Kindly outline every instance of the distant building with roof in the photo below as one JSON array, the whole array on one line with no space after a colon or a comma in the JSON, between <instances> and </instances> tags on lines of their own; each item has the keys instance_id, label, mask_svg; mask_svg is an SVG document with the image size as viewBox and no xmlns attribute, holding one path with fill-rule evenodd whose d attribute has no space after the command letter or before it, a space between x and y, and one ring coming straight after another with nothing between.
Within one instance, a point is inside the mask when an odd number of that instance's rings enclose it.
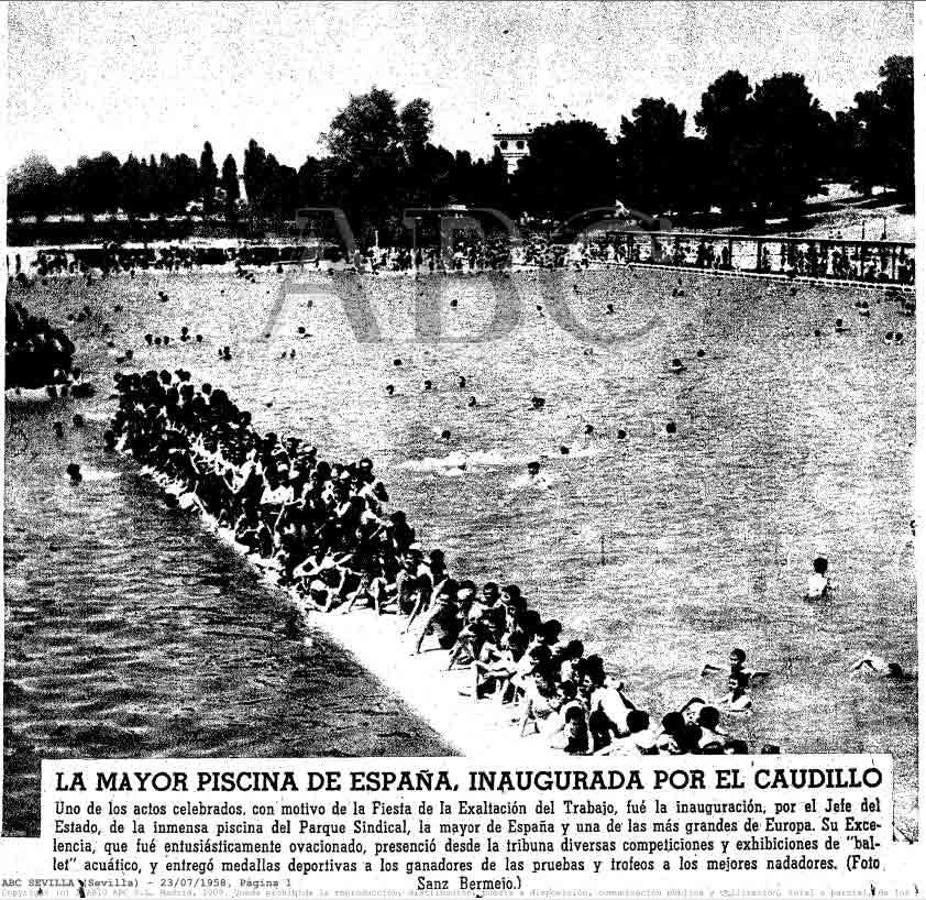
<instances>
[{"instance_id":1,"label":"distant building with roof","mask_svg":"<svg viewBox=\"0 0 926 900\"><path fill-rule=\"evenodd\" d=\"M531 131L525 132L499 132L492 135L495 147L499 150L506 163L509 175L515 171L519 160L529 154L529 140L531 136Z\"/></svg>"}]
</instances>

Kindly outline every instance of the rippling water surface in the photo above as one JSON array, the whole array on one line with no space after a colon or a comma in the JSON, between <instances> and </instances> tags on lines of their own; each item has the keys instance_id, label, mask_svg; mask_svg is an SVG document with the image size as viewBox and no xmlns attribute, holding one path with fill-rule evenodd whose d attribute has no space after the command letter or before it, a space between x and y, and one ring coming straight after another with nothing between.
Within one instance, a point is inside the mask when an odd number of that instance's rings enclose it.
<instances>
[{"instance_id":1,"label":"rippling water surface","mask_svg":"<svg viewBox=\"0 0 926 900\"><path fill-rule=\"evenodd\" d=\"M136 369L186 367L254 412L257 426L309 438L331 459L369 455L428 546L444 547L455 572L519 583L528 597L627 677L635 699L659 715L694 694L714 698L723 686L697 677L704 660L723 661L734 644L774 676L754 693L755 715L729 729L756 743L771 742L793 751L893 752L898 780L897 825L913 829L916 777L916 688L847 674L848 666L866 649L913 666L916 624L910 493L914 415L914 322L874 294L833 287L770 285L685 276L675 297L676 275L646 271L569 274L560 286L575 316L592 334L633 337L607 348L563 331L549 299L550 277L521 273L504 288L520 297L520 312L492 325L492 299L485 279L304 278L284 305L269 340L263 334L283 276L264 272L253 285L226 273L196 272L38 285L23 300L62 325L67 312L91 305L91 321L68 327L102 390L97 398L38 411L8 407L6 516L6 829L36 829L39 759L54 756L424 754L444 752L438 738L370 680L357 663L299 623L287 603L257 583L240 562L181 514L168 511L131 468L97 449L115 353L131 346ZM824 609L801 600L810 558L827 551L839 591ZM426 343L415 339L415 312L435 299L446 338L488 331L488 341ZM379 326L379 342L357 342L339 298L362 291ZM515 487L525 459L542 455L554 485L546 492ZM96 422L56 443L50 423L79 409ZM74 489L62 475L67 461L79 461L92 476ZM452 478L435 460L453 454L472 461ZM112 324L117 349L107 351L98 333L104 319ZM167 349L145 346L147 331L175 338ZM204 334L203 344L180 344L180 326ZM883 333L900 329L905 342L886 347ZM869 320L855 315L859 297L872 302ZM688 367L680 376L667 371L674 356ZM833 333L837 316L852 326L846 335ZM598 435L589 448L582 433L588 422ZM534 394L547 398L544 410L530 409ZM231 362L216 355L228 343Z\"/></svg>"}]
</instances>

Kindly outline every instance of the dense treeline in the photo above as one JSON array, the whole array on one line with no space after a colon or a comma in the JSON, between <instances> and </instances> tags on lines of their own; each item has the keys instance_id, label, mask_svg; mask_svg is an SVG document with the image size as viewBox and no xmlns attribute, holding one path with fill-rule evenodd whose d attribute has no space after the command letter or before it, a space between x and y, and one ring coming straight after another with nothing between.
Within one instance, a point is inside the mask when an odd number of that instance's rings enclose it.
<instances>
[{"instance_id":1,"label":"dense treeline","mask_svg":"<svg viewBox=\"0 0 926 900\"><path fill-rule=\"evenodd\" d=\"M541 125L532 132L529 154L510 177L499 153L486 160L431 144L432 117L430 104L419 97L400 108L391 92L375 88L350 100L322 137L325 156L309 156L298 169L283 164L252 139L244 151L242 174L247 203L240 196L237 160L229 153L219 169L211 143L205 143L198 162L185 154L120 161L110 153L82 159L60 173L43 157L31 157L9 176L9 212L12 217L70 212L89 217L122 211L130 218L180 215L192 211L236 223L242 218L269 220L291 219L299 206L336 206L345 210L354 227L369 236L373 228L402 232L401 209L454 203L498 208L516 216L563 219L584 209L612 205L617 197L633 209L682 217L719 207L725 219L760 225L772 214L800 218L807 198L819 192L825 180L849 181L866 195L877 184L894 189L900 198L913 200L913 57L892 56L882 65L878 88L856 94L854 107L832 115L821 108L798 73L782 73L753 86L738 70L725 72L708 87L694 116L697 136L686 134L686 113L664 99L644 98L622 122L615 141L593 122L574 120Z\"/></svg>"}]
</instances>

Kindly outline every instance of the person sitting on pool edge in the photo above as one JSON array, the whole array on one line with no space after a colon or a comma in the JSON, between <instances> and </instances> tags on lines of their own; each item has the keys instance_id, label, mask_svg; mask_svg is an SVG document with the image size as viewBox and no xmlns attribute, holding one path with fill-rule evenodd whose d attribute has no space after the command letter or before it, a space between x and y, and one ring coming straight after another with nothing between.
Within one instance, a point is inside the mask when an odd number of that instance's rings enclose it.
<instances>
[{"instance_id":1,"label":"person sitting on pool edge","mask_svg":"<svg viewBox=\"0 0 926 900\"><path fill-rule=\"evenodd\" d=\"M656 738L650 728L650 716L645 710L633 709L628 712L627 719L627 734L620 737L596 751L595 755L609 756L614 755L655 755L659 753L656 743Z\"/></svg>"}]
</instances>

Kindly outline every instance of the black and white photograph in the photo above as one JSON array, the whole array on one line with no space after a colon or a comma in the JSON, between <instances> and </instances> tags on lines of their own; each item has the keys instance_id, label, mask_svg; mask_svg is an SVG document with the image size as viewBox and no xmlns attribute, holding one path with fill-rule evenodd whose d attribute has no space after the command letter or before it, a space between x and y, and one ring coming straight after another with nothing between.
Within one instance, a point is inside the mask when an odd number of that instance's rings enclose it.
<instances>
[{"instance_id":1,"label":"black and white photograph","mask_svg":"<svg viewBox=\"0 0 926 900\"><path fill-rule=\"evenodd\" d=\"M354 851L284 833L279 865L262 841L284 829L285 807L252 807L253 791L317 790L323 767L369 768L366 791L392 787L375 768L399 772L400 805L355 807L409 844L380 844L344 885L361 897L383 886L421 896L518 896L568 883L590 895L685 886L689 868L716 889L830 883L852 896L915 896L920 813L917 608L916 241L914 42L920 12L912 2L14 2L5 3L5 317L3 517L2 877L34 856L34 880L3 881L11 896L202 896L276 896L303 889ZM424 796L455 822L466 817L439 798L463 759L515 766L524 779L469 772L503 831L497 871L485 830L452 825L431 849ZM582 797L595 847L542 818L573 812L574 772L609 780L611 790ZM240 812L210 807L200 829L172 806L227 787ZM756 808L687 807L703 788L750 788ZM221 847L163 843L178 832L237 839L238 869L220 867ZM339 806L319 793L300 812L304 835ZM131 761L154 780L123 787L101 768ZM634 772L645 787L674 791L667 810L632 793ZM663 843L673 808L686 835L715 847ZM515 803L528 777L558 807ZM663 871L625 882L647 851ZM129 806L95 809L90 786ZM295 776L263 779L283 759Z\"/></svg>"}]
</instances>

